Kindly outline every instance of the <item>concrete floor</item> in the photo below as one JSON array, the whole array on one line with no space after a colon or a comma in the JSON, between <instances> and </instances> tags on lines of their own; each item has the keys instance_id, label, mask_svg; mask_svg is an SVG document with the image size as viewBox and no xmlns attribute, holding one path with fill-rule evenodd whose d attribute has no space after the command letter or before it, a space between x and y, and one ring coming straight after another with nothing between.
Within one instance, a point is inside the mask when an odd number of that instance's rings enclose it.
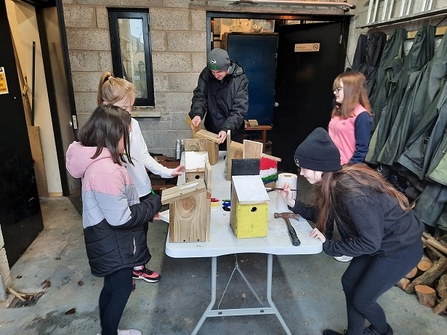
<instances>
[{"instance_id":1,"label":"concrete floor","mask_svg":"<svg viewBox=\"0 0 447 335\"><path fill-rule=\"evenodd\" d=\"M11 270L14 290L29 294L44 293L33 307L8 308L13 296L8 294L8 300L0 304L0 335L95 334L100 331L97 302L103 279L94 277L90 273L84 245L81 217L67 197L40 199L45 228ZM144 335L190 334L207 306L210 298L210 259L174 259L163 254L168 225L160 220L150 225L148 241L153 258L148 267L162 273L161 281L154 284L137 281L137 289L131 295L120 323L122 329L133 328L141 330ZM273 299L293 335L318 335L327 327L340 331L346 327L345 303L340 283L341 276L347 265L336 261L323 253L309 256L274 256L273 273ZM396 335L446 334L447 315L435 316L430 309L419 304L415 295L408 295L395 286L379 299L385 310ZM285 334L275 316L222 317L207 319L198 333L219 335L232 334L268 335ZM240 267L261 298L265 297L266 256L261 254L244 254L238 256ZM258 303L239 275L236 273L221 304L220 308L249 307L259 307ZM234 256L218 257L218 291L222 292L234 266Z\"/></svg>"}]
</instances>

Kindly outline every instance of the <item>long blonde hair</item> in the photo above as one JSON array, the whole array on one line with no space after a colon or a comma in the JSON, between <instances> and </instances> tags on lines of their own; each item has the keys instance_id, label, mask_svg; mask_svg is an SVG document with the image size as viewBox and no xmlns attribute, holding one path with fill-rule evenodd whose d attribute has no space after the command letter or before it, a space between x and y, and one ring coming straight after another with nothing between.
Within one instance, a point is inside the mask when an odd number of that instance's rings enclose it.
<instances>
[{"instance_id":1,"label":"long blonde hair","mask_svg":"<svg viewBox=\"0 0 447 335\"><path fill-rule=\"evenodd\" d=\"M100 78L97 95L97 102L99 106L104 103L110 105L115 105L119 101L126 98L129 100L129 104L135 98L136 94L134 86L132 83L122 78L114 77L111 72L105 71Z\"/></svg>"},{"instance_id":2,"label":"long blonde hair","mask_svg":"<svg viewBox=\"0 0 447 335\"><path fill-rule=\"evenodd\" d=\"M318 219L316 223L319 230L324 234L326 230L326 226L329 220L334 220L342 224L347 225L352 224L345 208L344 199L348 193L352 193L363 194L364 190L368 189L378 193L385 194L391 198L395 198L399 206L406 211L411 209L409 202L405 195L399 192L376 171L365 164L348 164L343 166L341 170L334 172L323 172L322 179L316 186L315 202L319 212Z\"/></svg>"},{"instance_id":3,"label":"long blonde hair","mask_svg":"<svg viewBox=\"0 0 447 335\"><path fill-rule=\"evenodd\" d=\"M342 85L344 97L341 106L336 105L332 111L332 116L338 116L344 119L350 118L355 107L359 104L361 104L371 116L372 115L371 108L366 89L366 80L364 75L359 72L345 72L338 75L333 82L333 89L334 91Z\"/></svg>"}]
</instances>

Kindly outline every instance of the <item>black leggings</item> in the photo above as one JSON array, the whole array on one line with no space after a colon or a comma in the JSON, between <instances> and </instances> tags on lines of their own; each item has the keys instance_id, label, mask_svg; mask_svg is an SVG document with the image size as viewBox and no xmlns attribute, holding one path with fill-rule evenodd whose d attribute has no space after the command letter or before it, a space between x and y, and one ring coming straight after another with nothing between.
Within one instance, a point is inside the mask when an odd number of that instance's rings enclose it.
<instances>
[{"instance_id":1,"label":"black leggings","mask_svg":"<svg viewBox=\"0 0 447 335\"><path fill-rule=\"evenodd\" d=\"M124 268L104 277L104 285L99 297L99 306L101 329L101 335L116 335L117 333L119 323L124 309L132 290L132 268Z\"/></svg>"},{"instance_id":2,"label":"black leggings","mask_svg":"<svg viewBox=\"0 0 447 335\"><path fill-rule=\"evenodd\" d=\"M404 250L392 255L382 255L372 256L366 255L352 258L353 259L342 277L342 284L346 299L348 322L348 330L347 335L362 335L365 324L365 320L368 320L376 331L382 334L386 334L389 326L382 308L376 301L381 295L392 287L412 269L415 267L422 257L422 240L418 241Z\"/></svg>"}]
</instances>

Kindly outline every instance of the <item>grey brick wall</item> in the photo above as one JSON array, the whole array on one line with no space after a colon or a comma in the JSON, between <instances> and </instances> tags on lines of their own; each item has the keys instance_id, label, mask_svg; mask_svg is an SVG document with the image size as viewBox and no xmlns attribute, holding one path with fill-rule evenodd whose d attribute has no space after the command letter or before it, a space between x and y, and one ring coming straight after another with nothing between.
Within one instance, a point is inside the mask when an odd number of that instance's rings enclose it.
<instances>
[{"instance_id":1,"label":"grey brick wall","mask_svg":"<svg viewBox=\"0 0 447 335\"><path fill-rule=\"evenodd\" d=\"M101 73L107 70L112 71L112 67L107 7L122 8L149 8L150 33L155 97L156 104L154 110L160 117L144 117L138 119L150 152L174 156L176 138L191 138L191 132L186 123L192 96L200 72L206 64L206 11L239 12L240 8L225 1L185 0L63 0L63 9L66 25L71 71L73 80L76 109L80 126L82 126L96 105L96 91ZM251 6L243 9L258 13L314 13L324 11L330 14L332 10L327 8L318 10L314 7L307 9L276 5L274 6Z\"/></svg>"},{"instance_id":2,"label":"grey brick wall","mask_svg":"<svg viewBox=\"0 0 447 335\"><path fill-rule=\"evenodd\" d=\"M176 138L191 138L191 132L186 123L186 117L199 73L205 64L206 56L206 15L204 9L189 9L190 0L153 1L83 0L76 1L63 1L63 9L66 26L71 71L73 80L75 104L80 126L82 126L96 106L96 93L100 76L103 71L112 71L112 66L107 7L138 8L149 8L150 32L156 106L154 110L162 116L138 118L150 152L173 156Z\"/></svg>"}]
</instances>

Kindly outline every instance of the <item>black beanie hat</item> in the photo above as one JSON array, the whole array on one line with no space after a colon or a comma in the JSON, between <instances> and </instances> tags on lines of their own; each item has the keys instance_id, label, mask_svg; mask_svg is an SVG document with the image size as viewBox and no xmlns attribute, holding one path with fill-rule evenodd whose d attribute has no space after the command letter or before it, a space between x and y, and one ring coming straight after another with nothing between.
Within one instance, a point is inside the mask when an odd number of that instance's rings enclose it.
<instances>
[{"instance_id":1,"label":"black beanie hat","mask_svg":"<svg viewBox=\"0 0 447 335\"><path fill-rule=\"evenodd\" d=\"M326 172L341 170L340 159L340 154L338 149L331 139L329 135L325 129L318 127L297 147L294 157L296 161L297 159L300 167L316 171L321 171Z\"/></svg>"},{"instance_id":2,"label":"black beanie hat","mask_svg":"<svg viewBox=\"0 0 447 335\"><path fill-rule=\"evenodd\" d=\"M210 70L219 71L224 71L228 70L229 67L231 62L228 53L224 50L219 48L215 48L208 54L207 61L208 67Z\"/></svg>"}]
</instances>

